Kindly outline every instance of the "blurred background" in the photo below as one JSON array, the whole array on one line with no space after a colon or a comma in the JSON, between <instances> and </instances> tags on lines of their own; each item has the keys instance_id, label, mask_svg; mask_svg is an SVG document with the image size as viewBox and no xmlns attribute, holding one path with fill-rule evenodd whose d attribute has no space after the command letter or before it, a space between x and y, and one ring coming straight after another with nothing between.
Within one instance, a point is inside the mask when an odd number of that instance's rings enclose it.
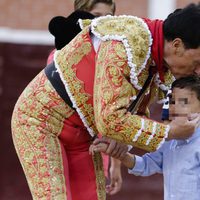
<instances>
[{"instance_id":1,"label":"blurred background","mask_svg":"<svg viewBox=\"0 0 200 200\"><path fill-rule=\"evenodd\" d=\"M16 101L21 92L34 76L45 67L47 58L50 52L54 47L54 39L48 31L48 24L52 17L59 15L68 16L73 10L73 0L0 0L0 6L1 10L0 15L0 131L1 135L0 144L0 200L32 200L27 183L13 146L10 128L10 121L13 108ZM163 192L162 175L157 175L144 178L140 177L136 177L127 174L127 170L123 167L123 185L122 189L117 195L106 198L109 200L163 200ZM135 15L141 17L148 17L152 19L158 18L163 19L176 8L185 6L189 3L196 3L200 1L196 1L182 0L115 0L116 4L116 15L123 14ZM161 106L155 104L151 106L152 116L155 119L160 120L161 110ZM143 154L144 152L137 150L132 150L139 154Z\"/></svg>"}]
</instances>

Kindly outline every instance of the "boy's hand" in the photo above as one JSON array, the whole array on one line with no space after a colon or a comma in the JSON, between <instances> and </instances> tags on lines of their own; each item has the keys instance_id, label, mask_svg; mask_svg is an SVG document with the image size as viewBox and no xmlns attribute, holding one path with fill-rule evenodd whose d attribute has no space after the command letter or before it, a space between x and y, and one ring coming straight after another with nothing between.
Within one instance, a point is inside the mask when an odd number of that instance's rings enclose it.
<instances>
[{"instance_id":1,"label":"boy's hand","mask_svg":"<svg viewBox=\"0 0 200 200\"><path fill-rule=\"evenodd\" d=\"M106 190L107 194L112 195L116 194L117 193L121 190L122 186L122 181L123 183L121 172L121 161L120 161L116 159L111 157L110 172L110 182L107 186L106 184Z\"/></svg>"}]
</instances>

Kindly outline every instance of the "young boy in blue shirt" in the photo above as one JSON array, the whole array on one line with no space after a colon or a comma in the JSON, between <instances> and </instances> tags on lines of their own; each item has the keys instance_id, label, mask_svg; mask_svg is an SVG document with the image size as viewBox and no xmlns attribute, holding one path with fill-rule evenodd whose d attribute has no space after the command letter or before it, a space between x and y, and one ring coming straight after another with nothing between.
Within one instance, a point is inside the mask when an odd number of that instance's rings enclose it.
<instances>
[{"instance_id":1,"label":"young boy in blue shirt","mask_svg":"<svg viewBox=\"0 0 200 200\"><path fill-rule=\"evenodd\" d=\"M133 155L127 152L121 160L124 165L129 168L129 173L138 176L149 176L156 173L162 173L164 177L164 200L200 200L200 128L197 127L193 135L189 138L185 140L173 140L165 142L157 151L151 153L147 153L142 156ZM172 120L177 117L181 118L182 124L188 120L188 114L196 113L200 113L200 77L196 76L189 76L183 78L177 79L172 85L172 92L169 98L169 120ZM103 143L100 143L96 145L91 147L91 152L97 151L101 151L105 152L108 145Z\"/></svg>"}]
</instances>

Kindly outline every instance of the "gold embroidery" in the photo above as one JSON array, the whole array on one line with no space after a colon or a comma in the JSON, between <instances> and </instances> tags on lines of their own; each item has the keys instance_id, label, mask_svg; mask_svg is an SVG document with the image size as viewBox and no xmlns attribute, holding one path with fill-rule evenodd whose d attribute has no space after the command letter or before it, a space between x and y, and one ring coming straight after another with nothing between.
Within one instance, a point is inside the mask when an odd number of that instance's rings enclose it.
<instances>
[{"instance_id":1,"label":"gold embroidery","mask_svg":"<svg viewBox=\"0 0 200 200\"><path fill-rule=\"evenodd\" d=\"M132 115L129 113L127 113L127 106L130 101L130 97L137 95L138 91L131 85L129 77L130 73L130 70L128 70L127 59L123 44L117 41L107 41L102 43L98 55L96 66L94 96L94 102L95 116L96 122L98 129L102 134L115 139L137 147L151 151L156 150L157 146L160 141L155 138L155 142L154 145L149 144L149 146L145 145L147 141L151 135L153 130L153 125L154 121L148 119L144 119L144 127L141 131L141 117L136 115ZM156 125L155 135L158 134L157 126ZM161 125L164 129L165 127L164 123ZM134 138L138 139L134 142ZM162 131L163 136L165 131ZM143 76L141 74L140 78Z\"/></svg>"},{"instance_id":2,"label":"gold embroidery","mask_svg":"<svg viewBox=\"0 0 200 200\"><path fill-rule=\"evenodd\" d=\"M15 107L12 119L12 129L13 139L17 153L24 170L32 195L34 199L59 199L66 200L66 188L61 150L58 138L63 126L63 122L65 118L71 116L74 112L58 95L42 71L29 85L21 95Z\"/></svg>"},{"instance_id":3,"label":"gold embroidery","mask_svg":"<svg viewBox=\"0 0 200 200\"><path fill-rule=\"evenodd\" d=\"M83 19L85 20L79 19L80 21L79 22L81 29L83 29L91 24L91 20L89 19Z\"/></svg>"},{"instance_id":4,"label":"gold embroidery","mask_svg":"<svg viewBox=\"0 0 200 200\"><path fill-rule=\"evenodd\" d=\"M146 68L138 75L138 85L143 86L149 74L149 70L150 69Z\"/></svg>"},{"instance_id":5,"label":"gold embroidery","mask_svg":"<svg viewBox=\"0 0 200 200\"><path fill-rule=\"evenodd\" d=\"M88 126L93 130L96 135L98 132L95 125L94 120L93 104L88 103L89 98L91 98L91 95L87 94L84 90L84 84L79 80L78 79L76 75L76 69L73 67L77 64L82 60L84 56L91 52L91 44L89 40L88 39L88 28L86 28L83 32L82 34L75 38L74 42L73 42L66 46L63 50L59 52L56 58L56 62L58 63L61 74L62 75L64 80L67 82L67 86L70 92L75 100L77 106L80 110L86 121Z\"/></svg>"},{"instance_id":6,"label":"gold embroidery","mask_svg":"<svg viewBox=\"0 0 200 200\"><path fill-rule=\"evenodd\" d=\"M124 44L127 52L129 48L130 50L129 54L128 52L126 57L132 57L132 58L131 62L136 65L135 66L134 71L135 69L135 75L140 74L140 73L144 68L145 70L145 64L149 61L147 61L150 56L150 51L149 47L151 46L151 35L146 25L141 19L135 17L125 16L121 16L115 17L107 16L109 17L104 17L97 19L97 21L94 25L92 24L94 33L102 38L106 37L107 39L108 40L114 37L114 39L118 40L120 38L124 38L119 40L127 40L127 45ZM140 82L137 84L142 87L143 84Z\"/></svg>"},{"instance_id":7,"label":"gold embroidery","mask_svg":"<svg viewBox=\"0 0 200 200\"><path fill-rule=\"evenodd\" d=\"M86 122L88 127L94 131L94 134L98 134L95 124L94 119L94 115L93 104L88 101L91 100L92 96L84 91L84 83L79 80L76 75L76 65L86 56L91 52L92 48L90 41L88 39L88 28L83 30L82 34L79 34L79 37L76 37L74 41L72 42L59 52L56 58L56 61L59 67L61 75L67 84L66 86L69 90L77 106L80 110L80 112ZM103 165L101 159L101 155L100 154L93 156L93 161L95 170L97 187L97 192L98 200L106 200L105 191L105 178L103 170Z\"/></svg>"},{"instance_id":8,"label":"gold embroidery","mask_svg":"<svg viewBox=\"0 0 200 200\"><path fill-rule=\"evenodd\" d=\"M106 185L104 173L102 169L103 162L102 161L102 157L100 153L95 153L93 157L93 163L95 163L94 168L95 166L96 182L98 183L97 185L97 189L98 193L97 191L98 200L104 200L106 199L106 195L105 186Z\"/></svg>"},{"instance_id":9,"label":"gold embroidery","mask_svg":"<svg viewBox=\"0 0 200 200\"><path fill-rule=\"evenodd\" d=\"M137 144L138 142L141 146L145 146L147 141L151 135L151 133L145 132L143 130L137 141Z\"/></svg>"}]
</instances>

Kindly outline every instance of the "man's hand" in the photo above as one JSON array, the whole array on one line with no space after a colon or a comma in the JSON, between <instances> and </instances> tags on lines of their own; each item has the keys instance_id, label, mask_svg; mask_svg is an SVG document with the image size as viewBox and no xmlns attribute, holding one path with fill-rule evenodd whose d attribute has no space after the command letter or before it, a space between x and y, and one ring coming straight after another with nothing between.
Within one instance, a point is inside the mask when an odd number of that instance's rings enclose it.
<instances>
[{"instance_id":1,"label":"man's hand","mask_svg":"<svg viewBox=\"0 0 200 200\"><path fill-rule=\"evenodd\" d=\"M169 135L167 139L169 140L172 139L186 139L190 137L194 132L196 128L200 126L200 114L191 114L190 116L186 117L178 117L173 120L169 123L170 127Z\"/></svg>"},{"instance_id":2,"label":"man's hand","mask_svg":"<svg viewBox=\"0 0 200 200\"><path fill-rule=\"evenodd\" d=\"M101 152L105 153L108 147L108 144L104 143L99 143L95 145L94 144L90 145L89 150L89 154L95 155L93 154L96 152Z\"/></svg>"},{"instance_id":3,"label":"man's hand","mask_svg":"<svg viewBox=\"0 0 200 200\"><path fill-rule=\"evenodd\" d=\"M125 155L128 151L128 146L125 144L118 142L113 139L108 138L106 137L102 137L104 138L99 138L94 140L91 148L93 151L94 152L102 152L110 156L120 160L124 158ZM107 147L104 146L107 145Z\"/></svg>"},{"instance_id":4,"label":"man's hand","mask_svg":"<svg viewBox=\"0 0 200 200\"><path fill-rule=\"evenodd\" d=\"M90 146L89 151L92 155L96 152L102 152L109 155L113 155L116 157L118 157L124 159L125 156L128 150L128 149L127 145L120 145L122 144L117 145L117 142L111 139L105 138L101 138L99 139L95 139L92 145ZM110 175L110 182L106 187L106 191L109 195L113 195L120 191L122 186L121 166L121 161L112 157L111 158ZM115 149L116 147L116 151Z\"/></svg>"}]
</instances>

